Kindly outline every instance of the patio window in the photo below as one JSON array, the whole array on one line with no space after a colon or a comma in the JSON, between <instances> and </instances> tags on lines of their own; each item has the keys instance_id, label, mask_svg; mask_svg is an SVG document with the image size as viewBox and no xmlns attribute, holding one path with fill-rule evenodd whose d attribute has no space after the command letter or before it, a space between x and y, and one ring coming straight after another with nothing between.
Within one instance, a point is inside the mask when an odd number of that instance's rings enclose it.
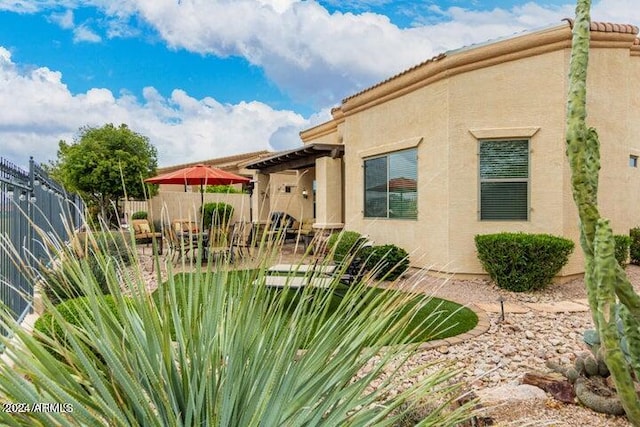
<instances>
[{"instance_id":1,"label":"patio window","mask_svg":"<svg viewBox=\"0 0 640 427\"><path fill-rule=\"evenodd\" d=\"M481 140L479 144L480 194L480 220L504 220L525 221L529 220L529 140Z\"/></svg>"},{"instance_id":2,"label":"patio window","mask_svg":"<svg viewBox=\"0 0 640 427\"><path fill-rule=\"evenodd\" d=\"M409 149L367 159L364 162L364 216L368 218L386 218L417 219L417 149Z\"/></svg>"}]
</instances>

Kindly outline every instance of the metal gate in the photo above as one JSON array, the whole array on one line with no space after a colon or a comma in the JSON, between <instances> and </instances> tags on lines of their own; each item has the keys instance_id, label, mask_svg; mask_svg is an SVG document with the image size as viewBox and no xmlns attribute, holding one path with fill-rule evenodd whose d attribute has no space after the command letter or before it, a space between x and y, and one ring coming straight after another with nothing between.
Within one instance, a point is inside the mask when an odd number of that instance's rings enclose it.
<instances>
[{"instance_id":1,"label":"metal gate","mask_svg":"<svg viewBox=\"0 0 640 427\"><path fill-rule=\"evenodd\" d=\"M24 263L32 267L38 261L45 261L47 254L46 246L36 228L49 235L65 239L69 230L77 229L81 225L84 212L84 204L77 195L67 193L62 186L49 177L45 170L37 164L31 156L29 163L29 170L26 171L4 159L0 158L0 233L8 238ZM25 276L9 254L0 250L0 302L19 323L30 312L34 289L34 284L30 278Z\"/></svg>"}]
</instances>

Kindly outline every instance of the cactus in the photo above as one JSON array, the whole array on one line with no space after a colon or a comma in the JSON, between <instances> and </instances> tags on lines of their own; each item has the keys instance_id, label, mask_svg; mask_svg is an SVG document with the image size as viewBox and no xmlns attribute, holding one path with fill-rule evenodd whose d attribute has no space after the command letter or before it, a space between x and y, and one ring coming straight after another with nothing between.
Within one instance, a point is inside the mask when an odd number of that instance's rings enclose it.
<instances>
[{"instance_id":1,"label":"cactus","mask_svg":"<svg viewBox=\"0 0 640 427\"><path fill-rule=\"evenodd\" d=\"M598 178L600 166L599 141L595 129L586 127L586 78L589 54L590 0L577 0L576 17L573 26L572 54L569 69L569 87L567 107L567 129L566 140L567 156L570 164L573 195L580 217L580 241L585 257L585 283L592 315L600 341L604 359L614 381L620 402L630 422L636 426L640 426L640 401L634 387L633 378L640 379L640 296L635 293L623 270L616 261L614 253L614 238L609 222L600 217L597 202ZM622 351L624 342L626 353Z\"/></svg>"},{"instance_id":2,"label":"cactus","mask_svg":"<svg viewBox=\"0 0 640 427\"><path fill-rule=\"evenodd\" d=\"M576 396L581 403L594 411L611 415L623 415L625 412L620 400L614 393L607 393L608 389L603 384L597 385L598 380L583 377L579 377L575 382L574 388Z\"/></svg>"}]
</instances>

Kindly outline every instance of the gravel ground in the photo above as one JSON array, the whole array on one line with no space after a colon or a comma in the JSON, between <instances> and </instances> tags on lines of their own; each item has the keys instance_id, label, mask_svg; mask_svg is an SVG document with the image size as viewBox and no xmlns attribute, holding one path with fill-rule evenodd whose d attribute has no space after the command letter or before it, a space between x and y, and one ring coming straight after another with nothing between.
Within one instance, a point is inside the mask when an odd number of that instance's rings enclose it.
<instances>
[{"instance_id":1,"label":"gravel ground","mask_svg":"<svg viewBox=\"0 0 640 427\"><path fill-rule=\"evenodd\" d=\"M546 360L554 360L567 365L573 362L578 354L589 351L582 341L582 334L584 330L593 328L590 312L552 313L531 311L524 313L507 313L503 322L496 313L488 313L490 324L489 330L475 338L461 343L424 350L414 356L407 369L432 362L435 358L448 361L461 371L457 379L463 382L467 389L479 395L520 384L523 375L528 372L549 372L545 365ZM467 305L482 302L496 303L500 297L507 303L543 303L587 298L583 280L577 279L564 283L553 284L543 291L532 293L513 293L502 290L487 280L463 280L434 278L413 270L407 279L393 286L410 286L416 290ZM517 400L509 399L498 405L489 407L486 415L491 416L495 425L504 426L541 425L564 426L630 426L625 417L616 417L599 414L576 404L562 404L548 395L540 399ZM155 275L151 271L151 257L143 255L140 260L151 290L155 287ZM640 266L627 266L627 274L636 291L640 293ZM285 253L277 262L294 262L295 255Z\"/></svg>"},{"instance_id":2,"label":"gravel ground","mask_svg":"<svg viewBox=\"0 0 640 427\"><path fill-rule=\"evenodd\" d=\"M550 372L544 363L548 360L555 360L564 365L572 364L578 354L588 351L582 340L583 330L594 328L590 312L552 313L530 311L522 314L507 313L503 322L498 313L489 313L490 327L488 331L472 340L449 346L444 346L422 352L411 363L419 364L437 358L442 358L453 362L462 372L458 378L467 384L469 390L480 395L501 389L508 393L512 386L519 385L524 374L528 372ZM502 290L487 280L473 280L437 279L417 274L403 285L414 285L421 291L466 305L481 302L497 302L499 298L512 303L546 303L587 298L582 278L563 283L554 283L543 291L532 293L515 293ZM625 417L606 416L576 404L562 404L548 395L544 398L521 401L509 399L487 412L497 425L610 426L630 426ZM640 266L627 266L627 274L636 291L640 293Z\"/></svg>"}]
</instances>

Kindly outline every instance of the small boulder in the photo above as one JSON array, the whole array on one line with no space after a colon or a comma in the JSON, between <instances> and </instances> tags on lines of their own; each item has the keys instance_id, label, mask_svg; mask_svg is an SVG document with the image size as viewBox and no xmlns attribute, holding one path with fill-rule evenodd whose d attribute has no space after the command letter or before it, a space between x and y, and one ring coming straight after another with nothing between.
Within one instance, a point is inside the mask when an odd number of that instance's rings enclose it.
<instances>
[{"instance_id":1,"label":"small boulder","mask_svg":"<svg viewBox=\"0 0 640 427\"><path fill-rule=\"evenodd\" d=\"M544 400L546 397L546 393L541 389L532 385L520 384L508 384L500 386L486 389L478 391L478 396L483 403L495 403L509 401L524 401L538 399Z\"/></svg>"}]
</instances>

